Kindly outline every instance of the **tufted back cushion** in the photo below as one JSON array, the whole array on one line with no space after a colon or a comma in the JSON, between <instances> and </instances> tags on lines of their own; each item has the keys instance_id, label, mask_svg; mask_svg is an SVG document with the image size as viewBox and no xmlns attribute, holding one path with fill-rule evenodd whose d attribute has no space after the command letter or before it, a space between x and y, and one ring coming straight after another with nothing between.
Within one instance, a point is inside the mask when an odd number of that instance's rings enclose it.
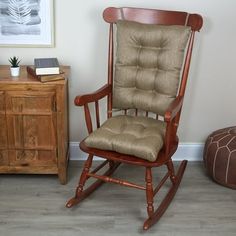
<instances>
[{"instance_id":1,"label":"tufted back cushion","mask_svg":"<svg viewBox=\"0 0 236 236\"><path fill-rule=\"evenodd\" d=\"M149 111L162 115L164 115L167 108L176 96L179 84L180 71L183 63L184 52L190 35L190 27L180 26L168 26L144 24L128 21L117 21L117 49L113 97L113 107L125 109L130 108L137 108L142 110Z\"/></svg>"}]
</instances>

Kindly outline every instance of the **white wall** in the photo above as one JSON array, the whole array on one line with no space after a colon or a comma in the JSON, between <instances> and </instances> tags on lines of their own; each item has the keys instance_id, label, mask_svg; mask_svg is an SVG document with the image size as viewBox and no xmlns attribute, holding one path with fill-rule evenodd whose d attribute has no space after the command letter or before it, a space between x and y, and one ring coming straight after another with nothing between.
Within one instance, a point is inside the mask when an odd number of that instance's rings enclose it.
<instances>
[{"instance_id":1,"label":"white wall","mask_svg":"<svg viewBox=\"0 0 236 236\"><path fill-rule=\"evenodd\" d=\"M236 86L235 63L236 48L235 44L236 40L236 24L235 17L236 1L232 0L180 0L176 1L172 0L112 0L108 1L100 0L81 1L75 0L55 0L55 20L56 48L0 48L0 64L7 64L10 56L16 55L22 58L22 63L27 64L32 64L35 57L45 57L54 56L58 58L62 64L71 65L70 92L70 137L71 141L80 141L86 133L82 110L73 105L73 99L75 95L94 90L104 84L106 80L107 68L106 62L107 58L107 42L108 30L107 25L102 18L102 12L105 7L110 6L125 6L180 10L199 13L203 15L204 19L204 26L200 34L196 34L196 42L193 56L189 82L186 95L179 133L181 142L203 142L208 134L216 129L236 124L236 110L234 105L236 100L235 90Z\"/></svg>"}]
</instances>

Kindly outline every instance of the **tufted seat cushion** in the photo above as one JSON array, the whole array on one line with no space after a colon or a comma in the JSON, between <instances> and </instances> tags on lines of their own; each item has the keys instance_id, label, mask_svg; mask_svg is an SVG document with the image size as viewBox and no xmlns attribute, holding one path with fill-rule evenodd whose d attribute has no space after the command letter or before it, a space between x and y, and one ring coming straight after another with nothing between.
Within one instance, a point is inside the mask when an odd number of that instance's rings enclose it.
<instances>
[{"instance_id":1,"label":"tufted seat cushion","mask_svg":"<svg viewBox=\"0 0 236 236\"><path fill-rule=\"evenodd\" d=\"M156 160L158 153L163 145L163 141L166 127L164 122L154 119L147 117L136 117L125 115L119 115L121 116L116 116L109 119L98 129L93 132L86 138L85 142L87 146L100 149L114 151L121 153L135 156L152 162Z\"/></svg>"},{"instance_id":2,"label":"tufted seat cushion","mask_svg":"<svg viewBox=\"0 0 236 236\"><path fill-rule=\"evenodd\" d=\"M163 116L167 108L176 96L178 90L180 73L182 66L184 53L190 34L190 27L174 25L170 26L143 24L124 20L117 22L117 49L113 95L113 107L122 109L131 108L135 108L156 113Z\"/></svg>"}]
</instances>

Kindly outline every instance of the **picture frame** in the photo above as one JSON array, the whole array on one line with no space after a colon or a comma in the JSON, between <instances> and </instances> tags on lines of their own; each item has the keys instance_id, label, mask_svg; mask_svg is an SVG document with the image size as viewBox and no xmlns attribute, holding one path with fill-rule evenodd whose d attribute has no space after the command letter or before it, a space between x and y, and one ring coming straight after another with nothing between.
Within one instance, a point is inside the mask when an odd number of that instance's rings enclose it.
<instances>
[{"instance_id":1,"label":"picture frame","mask_svg":"<svg viewBox=\"0 0 236 236\"><path fill-rule=\"evenodd\" d=\"M0 5L0 47L55 47L54 36L54 0L1 0Z\"/></svg>"}]
</instances>

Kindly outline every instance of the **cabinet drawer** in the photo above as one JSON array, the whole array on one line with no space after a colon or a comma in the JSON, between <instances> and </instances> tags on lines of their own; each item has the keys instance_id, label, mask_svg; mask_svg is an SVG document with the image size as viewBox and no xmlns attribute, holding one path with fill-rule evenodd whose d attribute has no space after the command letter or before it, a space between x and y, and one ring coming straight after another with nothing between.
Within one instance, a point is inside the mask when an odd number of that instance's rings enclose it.
<instances>
[{"instance_id":1,"label":"cabinet drawer","mask_svg":"<svg viewBox=\"0 0 236 236\"><path fill-rule=\"evenodd\" d=\"M0 166L4 166L8 165L8 151L6 150L0 150Z\"/></svg>"},{"instance_id":2,"label":"cabinet drawer","mask_svg":"<svg viewBox=\"0 0 236 236\"><path fill-rule=\"evenodd\" d=\"M57 165L56 152L55 150L30 150L22 149L20 150L9 150L9 162L10 166L53 166Z\"/></svg>"}]
</instances>

